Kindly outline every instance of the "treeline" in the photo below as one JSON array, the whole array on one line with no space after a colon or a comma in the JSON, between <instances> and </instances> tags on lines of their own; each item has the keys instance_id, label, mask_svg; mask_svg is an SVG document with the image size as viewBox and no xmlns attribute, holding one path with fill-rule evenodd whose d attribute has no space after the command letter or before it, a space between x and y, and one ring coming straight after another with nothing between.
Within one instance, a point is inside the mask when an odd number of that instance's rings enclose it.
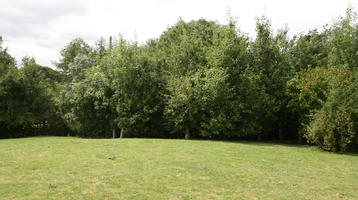
<instances>
[{"instance_id":1,"label":"treeline","mask_svg":"<svg viewBox=\"0 0 358 200\"><path fill-rule=\"evenodd\" d=\"M38 65L33 58L24 58L20 69L4 47L0 46L0 138L6 138L39 135L69 135L96 138L127 137L184 138L271 140L294 140L316 144L327 151L355 151L358 147L358 25L355 13L348 9L345 17L340 18L330 26L323 27L321 31L315 30L289 38L287 29L273 31L269 20L264 17L257 19L255 37L251 38L238 30L236 22L232 19L225 25L203 19L187 22L180 20L173 26L169 28L157 39L148 40L144 45L125 40L121 37L111 39L107 42L102 38L93 46L88 45L83 39L75 39L64 47L60 53L62 58L56 64L58 71Z\"/></svg>"}]
</instances>

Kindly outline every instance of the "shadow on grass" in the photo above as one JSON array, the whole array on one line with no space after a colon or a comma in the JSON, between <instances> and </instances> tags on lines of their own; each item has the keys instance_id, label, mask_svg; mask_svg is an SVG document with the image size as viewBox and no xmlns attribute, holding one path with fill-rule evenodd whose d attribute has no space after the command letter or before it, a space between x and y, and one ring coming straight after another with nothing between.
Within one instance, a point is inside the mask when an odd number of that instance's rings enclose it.
<instances>
[{"instance_id":1,"label":"shadow on grass","mask_svg":"<svg viewBox=\"0 0 358 200\"><path fill-rule=\"evenodd\" d=\"M340 155L344 155L358 157L358 153L348 152L331 152L331 153Z\"/></svg>"},{"instance_id":2,"label":"shadow on grass","mask_svg":"<svg viewBox=\"0 0 358 200\"><path fill-rule=\"evenodd\" d=\"M276 141L261 141L243 140L229 140L211 139L200 139L194 138L196 139L190 139L190 141L205 141L210 142L227 143L240 144L257 146L270 147L282 146L285 147L304 148L315 147L314 145L310 145L306 143L300 143L292 141L286 141L282 142Z\"/></svg>"},{"instance_id":3,"label":"shadow on grass","mask_svg":"<svg viewBox=\"0 0 358 200\"><path fill-rule=\"evenodd\" d=\"M226 143L230 143L248 145L254 146L271 147L279 147L300 148L311 148L317 151L325 153L329 153L338 155L342 155L353 156L358 157L358 152L335 152L325 151L319 148L318 146L305 143L300 143L293 141L286 141L282 142L276 141L259 141L239 140L210 140L200 139L196 139L194 140L201 141L220 142Z\"/></svg>"}]
</instances>

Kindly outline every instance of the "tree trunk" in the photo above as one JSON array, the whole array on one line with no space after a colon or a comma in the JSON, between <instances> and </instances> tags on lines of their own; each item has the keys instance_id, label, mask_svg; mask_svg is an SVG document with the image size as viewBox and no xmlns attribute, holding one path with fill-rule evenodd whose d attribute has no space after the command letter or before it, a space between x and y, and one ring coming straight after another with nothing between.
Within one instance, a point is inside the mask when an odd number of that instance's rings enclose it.
<instances>
[{"instance_id":1,"label":"tree trunk","mask_svg":"<svg viewBox=\"0 0 358 200\"><path fill-rule=\"evenodd\" d=\"M110 36L109 41L109 50L112 51L112 36Z\"/></svg>"},{"instance_id":2,"label":"tree trunk","mask_svg":"<svg viewBox=\"0 0 358 200\"><path fill-rule=\"evenodd\" d=\"M120 138L124 138L125 131L124 128L121 129Z\"/></svg>"},{"instance_id":3,"label":"tree trunk","mask_svg":"<svg viewBox=\"0 0 358 200\"><path fill-rule=\"evenodd\" d=\"M116 133L115 126L113 126L113 128L112 132L113 138L116 138Z\"/></svg>"},{"instance_id":4,"label":"tree trunk","mask_svg":"<svg viewBox=\"0 0 358 200\"><path fill-rule=\"evenodd\" d=\"M257 141L262 141L262 136L261 135L257 135Z\"/></svg>"},{"instance_id":5,"label":"tree trunk","mask_svg":"<svg viewBox=\"0 0 358 200\"><path fill-rule=\"evenodd\" d=\"M190 135L189 128L188 126L185 126L185 138L186 140L190 139Z\"/></svg>"}]
</instances>

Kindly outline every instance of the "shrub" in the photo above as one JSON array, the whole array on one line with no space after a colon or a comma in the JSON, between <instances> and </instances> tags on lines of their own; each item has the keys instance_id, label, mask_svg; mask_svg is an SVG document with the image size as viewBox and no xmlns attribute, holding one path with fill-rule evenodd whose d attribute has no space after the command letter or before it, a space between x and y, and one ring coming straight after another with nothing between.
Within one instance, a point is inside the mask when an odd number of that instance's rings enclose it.
<instances>
[{"instance_id":1,"label":"shrub","mask_svg":"<svg viewBox=\"0 0 358 200\"><path fill-rule=\"evenodd\" d=\"M357 136L358 96L358 91L357 89L358 85L356 73L352 73L346 80L334 78L333 77L330 89L327 96L327 100L323 104L322 108L312 115L312 119L307 129L306 137L308 142L316 144L325 150L332 151L352 151L358 144Z\"/></svg>"}]
</instances>

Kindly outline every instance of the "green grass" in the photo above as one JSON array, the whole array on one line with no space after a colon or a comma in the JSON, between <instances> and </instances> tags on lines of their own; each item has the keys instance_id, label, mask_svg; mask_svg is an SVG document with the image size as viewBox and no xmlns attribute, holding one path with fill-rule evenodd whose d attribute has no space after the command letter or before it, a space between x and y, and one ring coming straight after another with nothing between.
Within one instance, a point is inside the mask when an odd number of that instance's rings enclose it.
<instances>
[{"instance_id":1,"label":"green grass","mask_svg":"<svg viewBox=\"0 0 358 200\"><path fill-rule=\"evenodd\" d=\"M147 139L83 139L67 137L41 137L37 138L10 139L0 140L0 199L153 199L358 199L358 154L339 154L323 152L313 147L244 142L236 143L213 141L198 141Z\"/></svg>"}]
</instances>

